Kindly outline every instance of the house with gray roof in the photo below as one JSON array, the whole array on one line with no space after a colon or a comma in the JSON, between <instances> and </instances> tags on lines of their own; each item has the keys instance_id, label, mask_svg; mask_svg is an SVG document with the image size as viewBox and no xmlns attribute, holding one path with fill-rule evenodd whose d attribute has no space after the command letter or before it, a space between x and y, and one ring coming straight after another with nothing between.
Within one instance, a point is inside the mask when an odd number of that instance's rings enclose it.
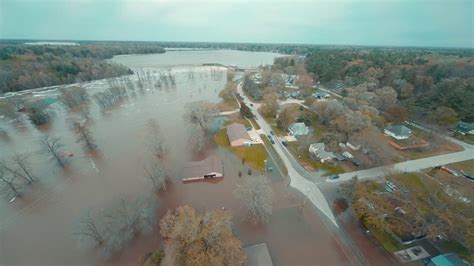
<instances>
[{"instance_id":1,"label":"house with gray roof","mask_svg":"<svg viewBox=\"0 0 474 266\"><path fill-rule=\"evenodd\" d=\"M291 135L295 136L299 136L308 135L309 133L309 128L302 122L296 122L298 123L293 123L288 126L288 131Z\"/></svg>"},{"instance_id":2,"label":"house with gray roof","mask_svg":"<svg viewBox=\"0 0 474 266\"><path fill-rule=\"evenodd\" d=\"M336 157L333 152L329 152L325 150L325 144L323 143L314 143L310 145L309 150L308 150L313 159L316 159L323 163L325 162L333 159L336 158Z\"/></svg>"},{"instance_id":3,"label":"house with gray roof","mask_svg":"<svg viewBox=\"0 0 474 266\"><path fill-rule=\"evenodd\" d=\"M391 125L385 126L384 130L384 134L385 134L392 137L393 138L399 140L408 139L411 135L412 131L410 129L403 125L397 124L399 125Z\"/></svg>"},{"instance_id":4,"label":"house with gray roof","mask_svg":"<svg viewBox=\"0 0 474 266\"><path fill-rule=\"evenodd\" d=\"M468 123L460 121L456 126L455 129L455 131L463 135L474 135L474 123Z\"/></svg>"}]
</instances>

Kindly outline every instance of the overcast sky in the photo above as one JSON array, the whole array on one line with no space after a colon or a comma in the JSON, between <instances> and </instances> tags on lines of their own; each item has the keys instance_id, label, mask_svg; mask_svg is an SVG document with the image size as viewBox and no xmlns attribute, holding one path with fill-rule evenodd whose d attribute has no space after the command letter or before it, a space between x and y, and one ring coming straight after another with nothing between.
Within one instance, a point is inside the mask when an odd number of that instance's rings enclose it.
<instances>
[{"instance_id":1,"label":"overcast sky","mask_svg":"<svg viewBox=\"0 0 474 266\"><path fill-rule=\"evenodd\" d=\"M442 0L419 1L415 0L397 1L393 0L387 1L378 0L362 1L337 0L316 1L286 0L234 1L230 0L214 1L206 1L98 0L0 0L0 38L8 39L107 40L176 41L249 42L372 45L415 46L473 47L474 37L473 27L474 1Z\"/></svg>"}]
</instances>

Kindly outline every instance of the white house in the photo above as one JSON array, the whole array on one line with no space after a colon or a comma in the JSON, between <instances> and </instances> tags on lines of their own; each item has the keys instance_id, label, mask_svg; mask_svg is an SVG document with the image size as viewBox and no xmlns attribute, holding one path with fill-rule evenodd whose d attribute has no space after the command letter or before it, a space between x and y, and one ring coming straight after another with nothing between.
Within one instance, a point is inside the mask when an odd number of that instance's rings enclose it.
<instances>
[{"instance_id":1,"label":"white house","mask_svg":"<svg viewBox=\"0 0 474 266\"><path fill-rule=\"evenodd\" d=\"M412 131L410 129L403 125L389 125L384 128L384 134L385 134L392 137L393 138L399 140L408 139L411 135Z\"/></svg>"},{"instance_id":2,"label":"white house","mask_svg":"<svg viewBox=\"0 0 474 266\"><path fill-rule=\"evenodd\" d=\"M312 144L311 144L308 151L314 159L318 159L319 160L323 163L327 161L335 158L335 156L333 152L329 152L325 151L325 144L323 143L314 143Z\"/></svg>"},{"instance_id":3,"label":"white house","mask_svg":"<svg viewBox=\"0 0 474 266\"><path fill-rule=\"evenodd\" d=\"M292 123L292 124L288 126L288 130L291 135L296 136L300 136L309 134L309 129L303 122L299 122L297 123Z\"/></svg>"}]
</instances>

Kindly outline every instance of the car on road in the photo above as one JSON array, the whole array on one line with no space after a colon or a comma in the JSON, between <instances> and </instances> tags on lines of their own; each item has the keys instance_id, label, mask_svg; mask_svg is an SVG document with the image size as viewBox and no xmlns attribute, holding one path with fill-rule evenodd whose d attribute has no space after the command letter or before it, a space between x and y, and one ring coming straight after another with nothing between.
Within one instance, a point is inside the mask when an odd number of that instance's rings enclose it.
<instances>
[{"instance_id":1,"label":"car on road","mask_svg":"<svg viewBox=\"0 0 474 266\"><path fill-rule=\"evenodd\" d=\"M275 135L273 131L270 131L270 133L273 137Z\"/></svg>"},{"instance_id":2,"label":"car on road","mask_svg":"<svg viewBox=\"0 0 474 266\"><path fill-rule=\"evenodd\" d=\"M340 178L339 177L339 175L335 174L336 175L332 175L328 177L328 179L333 180Z\"/></svg>"},{"instance_id":3,"label":"car on road","mask_svg":"<svg viewBox=\"0 0 474 266\"><path fill-rule=\"evenodd\" d=\"M253 107L254 106L253 103L250 103L250 106Z\"/></svg>"},{"instance_id":4,"label":"car on road","mask_svg":"<svg viewBox=\"0 0 474 266\"><path fill-rule=\"evenodd\" d=\"M271 144L275 144L275 142L272 136L271 135L267 135L267 137L271 143Z\"/></svg>"}]
</instances>

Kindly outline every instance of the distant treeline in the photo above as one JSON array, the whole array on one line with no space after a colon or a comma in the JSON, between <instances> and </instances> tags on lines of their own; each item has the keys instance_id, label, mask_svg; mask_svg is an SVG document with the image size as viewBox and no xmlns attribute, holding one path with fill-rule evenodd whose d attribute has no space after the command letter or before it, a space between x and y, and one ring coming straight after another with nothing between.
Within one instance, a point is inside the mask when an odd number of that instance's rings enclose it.
<instances>
[{"instance_id":1,"label":"distant treeline","mask_svg":"<svg viewBox=\"0 0 474 266\"><path fill-rule=\"evenodd\" d=\"M104 60L120 54L133 54L164 53L165 51L162 47L155 43L107 42L81 43L81 45L72 46L60 45L28 45L15 41L4 41L0 43L0 89L3 93L47 86L87 81L118 76L126 74L132 74L131 70L121 65L111 63Z\"/></svg>"},{"instance_id":2,"label":"distant treeline","mask_svg":"<svg viewBox=\"0 0 474 266\"><path fill-rule=\"evenodd\" d=\"M471 50L458 50L393 48L379 48L349 49L320 49L309 54L306 59L306 67L308 71L315 74L320 81L330 87L346 88L365 83L374 88L386 86L392 87L397 91L399 100L414 115L420 117L436 113L436 109L441 113L440 107L447 107L452 109L456 112L459 119L474 123L474 58Z\"/></svg>"}]
</instances>

